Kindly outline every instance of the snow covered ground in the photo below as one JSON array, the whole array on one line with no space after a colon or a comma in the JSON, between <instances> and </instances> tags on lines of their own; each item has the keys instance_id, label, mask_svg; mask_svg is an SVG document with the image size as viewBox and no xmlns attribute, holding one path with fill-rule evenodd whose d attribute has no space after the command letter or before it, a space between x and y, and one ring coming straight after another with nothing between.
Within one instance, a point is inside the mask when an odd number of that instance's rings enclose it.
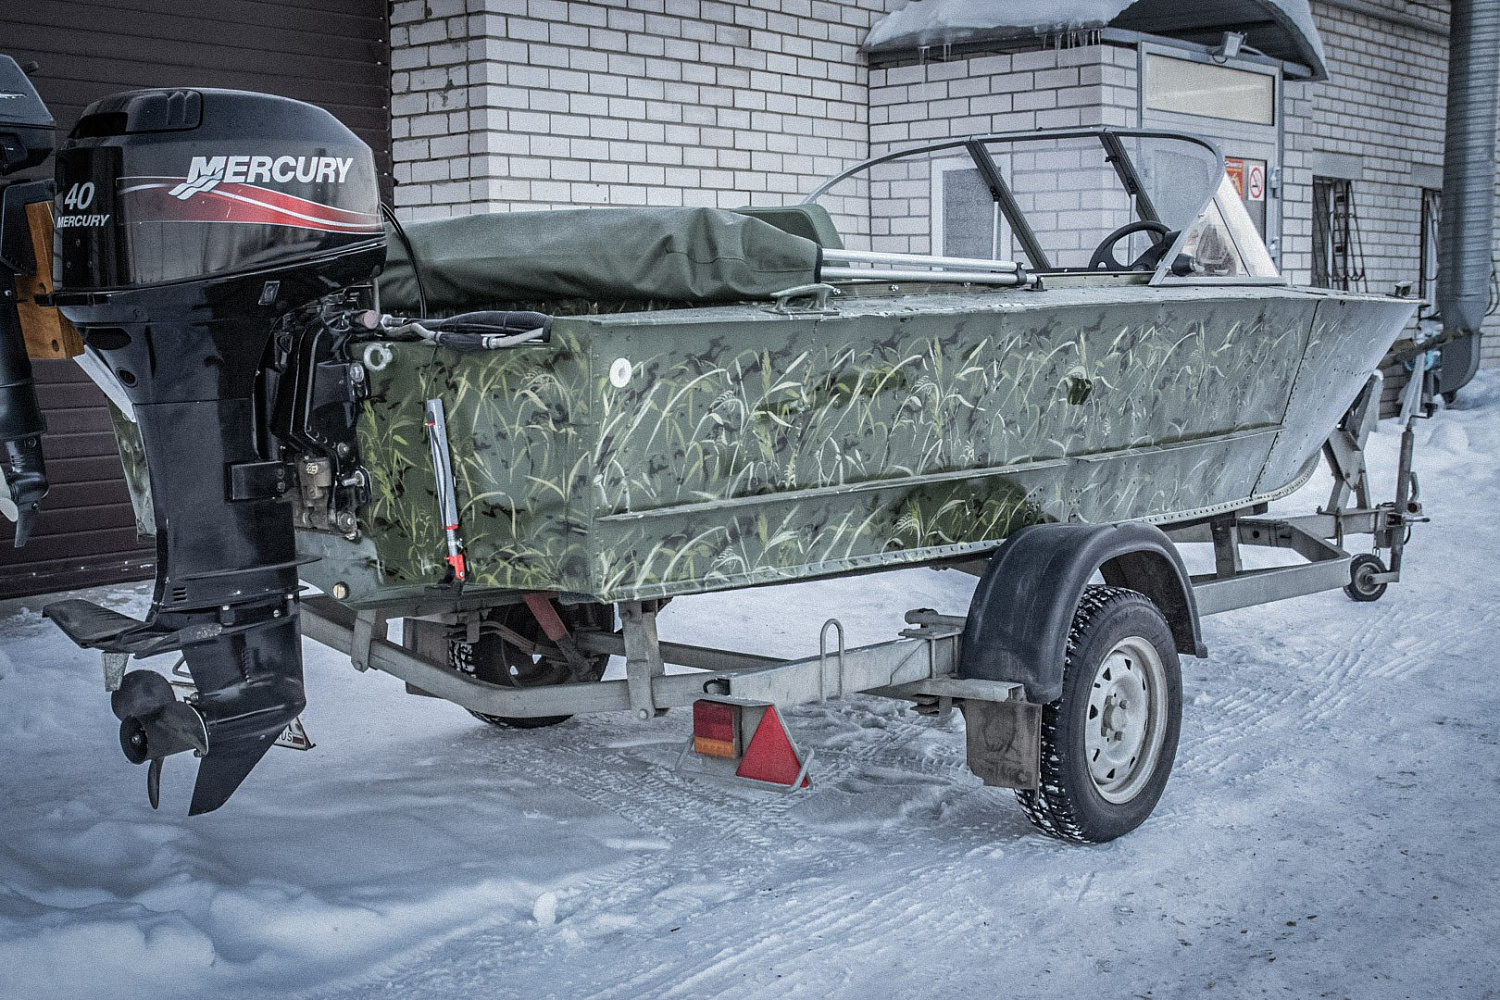
<instances>
[{"instance_id":1,"label":"snow covered ground","mask_svg":"<svg viewBox=\"0 0 1500 1000\"><path fill-rule=\"evenodd\" d=\"M964 768L960 720L939 726L896 704L865 697L788 714L801 744L817 748L813 790L791 797L685 779L670 770L689 724L683 711L652 723L601 715L534 732L496 731L449 704L407 696L389 675L360 675L323 647L307 644L309 754L276 749L221 812L187 820L192 761L169 759L160 813L147 806L143 771L121 757L96 658L75 651L27 599L0 610L0 997L176 998L743 997L1500 997L1500 896L1494 867L1500 814L1500 651L1492 571L1500 559L1500 372L1486 372L1464 394L1458 408L1419 424L1418 467L1432 524L1418 528L1403 580L1378 604L1353 604L1338 591L1205 620L1209 660L1184 659L1185 719L1176 770L1155 816L1131 836L1096 848L1068 847L1033 832L1007 792L982 787ZM956 573L914 571L677 601L661 616L664 637L784 654L806 654L824 617L839 615L855 643L893 637L908 606L963 613L973 581ZM1375 483L1388 497L1398 435L1385 423L1373 444ZM146 609L144 585L88 592L130 613ZM1318 480L1285 508L1311 510L1327 486Z\"/></svg>"}]
</instances>

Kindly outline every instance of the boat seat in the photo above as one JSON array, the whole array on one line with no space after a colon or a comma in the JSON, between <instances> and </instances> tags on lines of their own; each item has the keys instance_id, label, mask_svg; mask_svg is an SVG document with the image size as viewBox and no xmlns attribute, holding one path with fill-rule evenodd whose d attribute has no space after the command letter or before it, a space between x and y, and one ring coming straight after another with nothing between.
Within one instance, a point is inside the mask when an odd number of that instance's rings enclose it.
<instances>
[{"instance_id":1,"label":"boat seat","mask_svg":"<svg viewBox=\"0 0 1500 1000\"><path fill-rule=\"evenodd\" d=\"M823 206L816 204L797 204L788 206L764 207L748 206L732 210L737 214L748 216L768 223L790 234L812 240L825 249L844 249L844 245L829 214Z\"/></svg>"}]
</instances>

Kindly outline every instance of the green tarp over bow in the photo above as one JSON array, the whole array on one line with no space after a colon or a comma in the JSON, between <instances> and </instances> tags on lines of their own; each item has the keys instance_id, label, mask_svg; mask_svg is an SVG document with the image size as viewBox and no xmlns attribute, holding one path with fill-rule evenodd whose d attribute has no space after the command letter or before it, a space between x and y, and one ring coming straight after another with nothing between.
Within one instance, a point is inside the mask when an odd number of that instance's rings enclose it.
<instances>
[{"instance_id":1,"label":"green tarp over bow","mask_svg":"<svg viewBox=\"0 0 1500 1000\"><path fill-rule=\"evenodd\" d=\"M702 303L763 299L780 290L816 281L819 246L754 218L711 208L622 208L488 214L412 223L404 227L416 256L429 312L463 310L491 304L555 299L656 300ZM384 311L412 313L419 309L411 262L402 241L392 232L385 269L378 282Z\"/></svg>"}]
</instances>

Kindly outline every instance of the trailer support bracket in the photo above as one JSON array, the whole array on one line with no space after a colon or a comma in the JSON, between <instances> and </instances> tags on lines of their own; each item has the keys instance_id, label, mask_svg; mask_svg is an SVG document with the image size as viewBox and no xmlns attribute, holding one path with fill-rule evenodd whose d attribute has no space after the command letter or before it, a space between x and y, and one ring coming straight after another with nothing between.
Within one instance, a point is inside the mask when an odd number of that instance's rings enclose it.
<instances>
[{"instance_id":1,"label":"trailer support bracket","mask_svg":"<svg viewBox=\"0 0 1500 1000\"><path fill-rule=\"evenodd\" d=\"M620 603L619 610L625 642L627 686L631 710L642 721L648 720L665 711L655 700L654 681L665 673L657 631L656 620L657 610L654 602L629 601Z\"/></svg>"}]
</instances>

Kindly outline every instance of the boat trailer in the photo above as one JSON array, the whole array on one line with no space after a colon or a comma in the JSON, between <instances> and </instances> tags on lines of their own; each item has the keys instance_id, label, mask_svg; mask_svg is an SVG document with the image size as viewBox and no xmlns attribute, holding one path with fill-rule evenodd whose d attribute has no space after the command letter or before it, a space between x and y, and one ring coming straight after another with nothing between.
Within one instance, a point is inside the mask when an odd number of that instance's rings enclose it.
<instances>
[{"instance_id":1,"label":"boat trailer","mask_svg":"<svg viewBox=\"0 0 1500 1000\"><path fill-rule=\"evenodd\" d=\"M663 601L629 601L618 604L621 629L577 628L567 638L584 656L623 656L625 679L521 688L487 683L450 666L442 637L478 627L481 612L495 603L493 597L442 597L357 611L325 595L302 599L302 634L349 656L357 670L379 669L404 680L412 693L441 697L489 719L521 720L626 710L644 722L709 698L788 707L861 693L912 701L923 714L944 715L959 706L967 718L969 767L987 784L1026 790L1038 788L1041 709L1022 681L959 676L967 618L923 608L908 611L898 639L850 648L845 645L843 625L834 617L823 623L817 654L792 660L661 640L656 620ZM1190 577L1194 616L1209 615L1339 588L1355 601L1374 601L1400 576L1403 552L1412 524L1424 520L1411 465L1415 433L1409 421L1402 434L1394 501L1373 504L1363 450L1377 422L1381 378L1372 377L1321 451L1334 482L1327 504L1312 515L1273 517L1261 506L1227 511L1192 523L1163 525L1168 544L1209 543L1213 548L1215 572ZM1297 564L1256 569L1243 566L1243 547L1285 549L1303 559ZM1374 554L1353 555L1344 547L1351 536L1365 536L1390 555L1388 565ZM982 576L989 561L979 559L944 566ZM540 654L548 648L504 628L525 653ZM406 620L401 644L386 637L390 621ZM1052 525L1056 529L1098 530L1088 526ZM1069 622L1075 609L1066 606L1060 620ZM667 673L669 663L689 672Z\"/></svg>"}]
</instances>

